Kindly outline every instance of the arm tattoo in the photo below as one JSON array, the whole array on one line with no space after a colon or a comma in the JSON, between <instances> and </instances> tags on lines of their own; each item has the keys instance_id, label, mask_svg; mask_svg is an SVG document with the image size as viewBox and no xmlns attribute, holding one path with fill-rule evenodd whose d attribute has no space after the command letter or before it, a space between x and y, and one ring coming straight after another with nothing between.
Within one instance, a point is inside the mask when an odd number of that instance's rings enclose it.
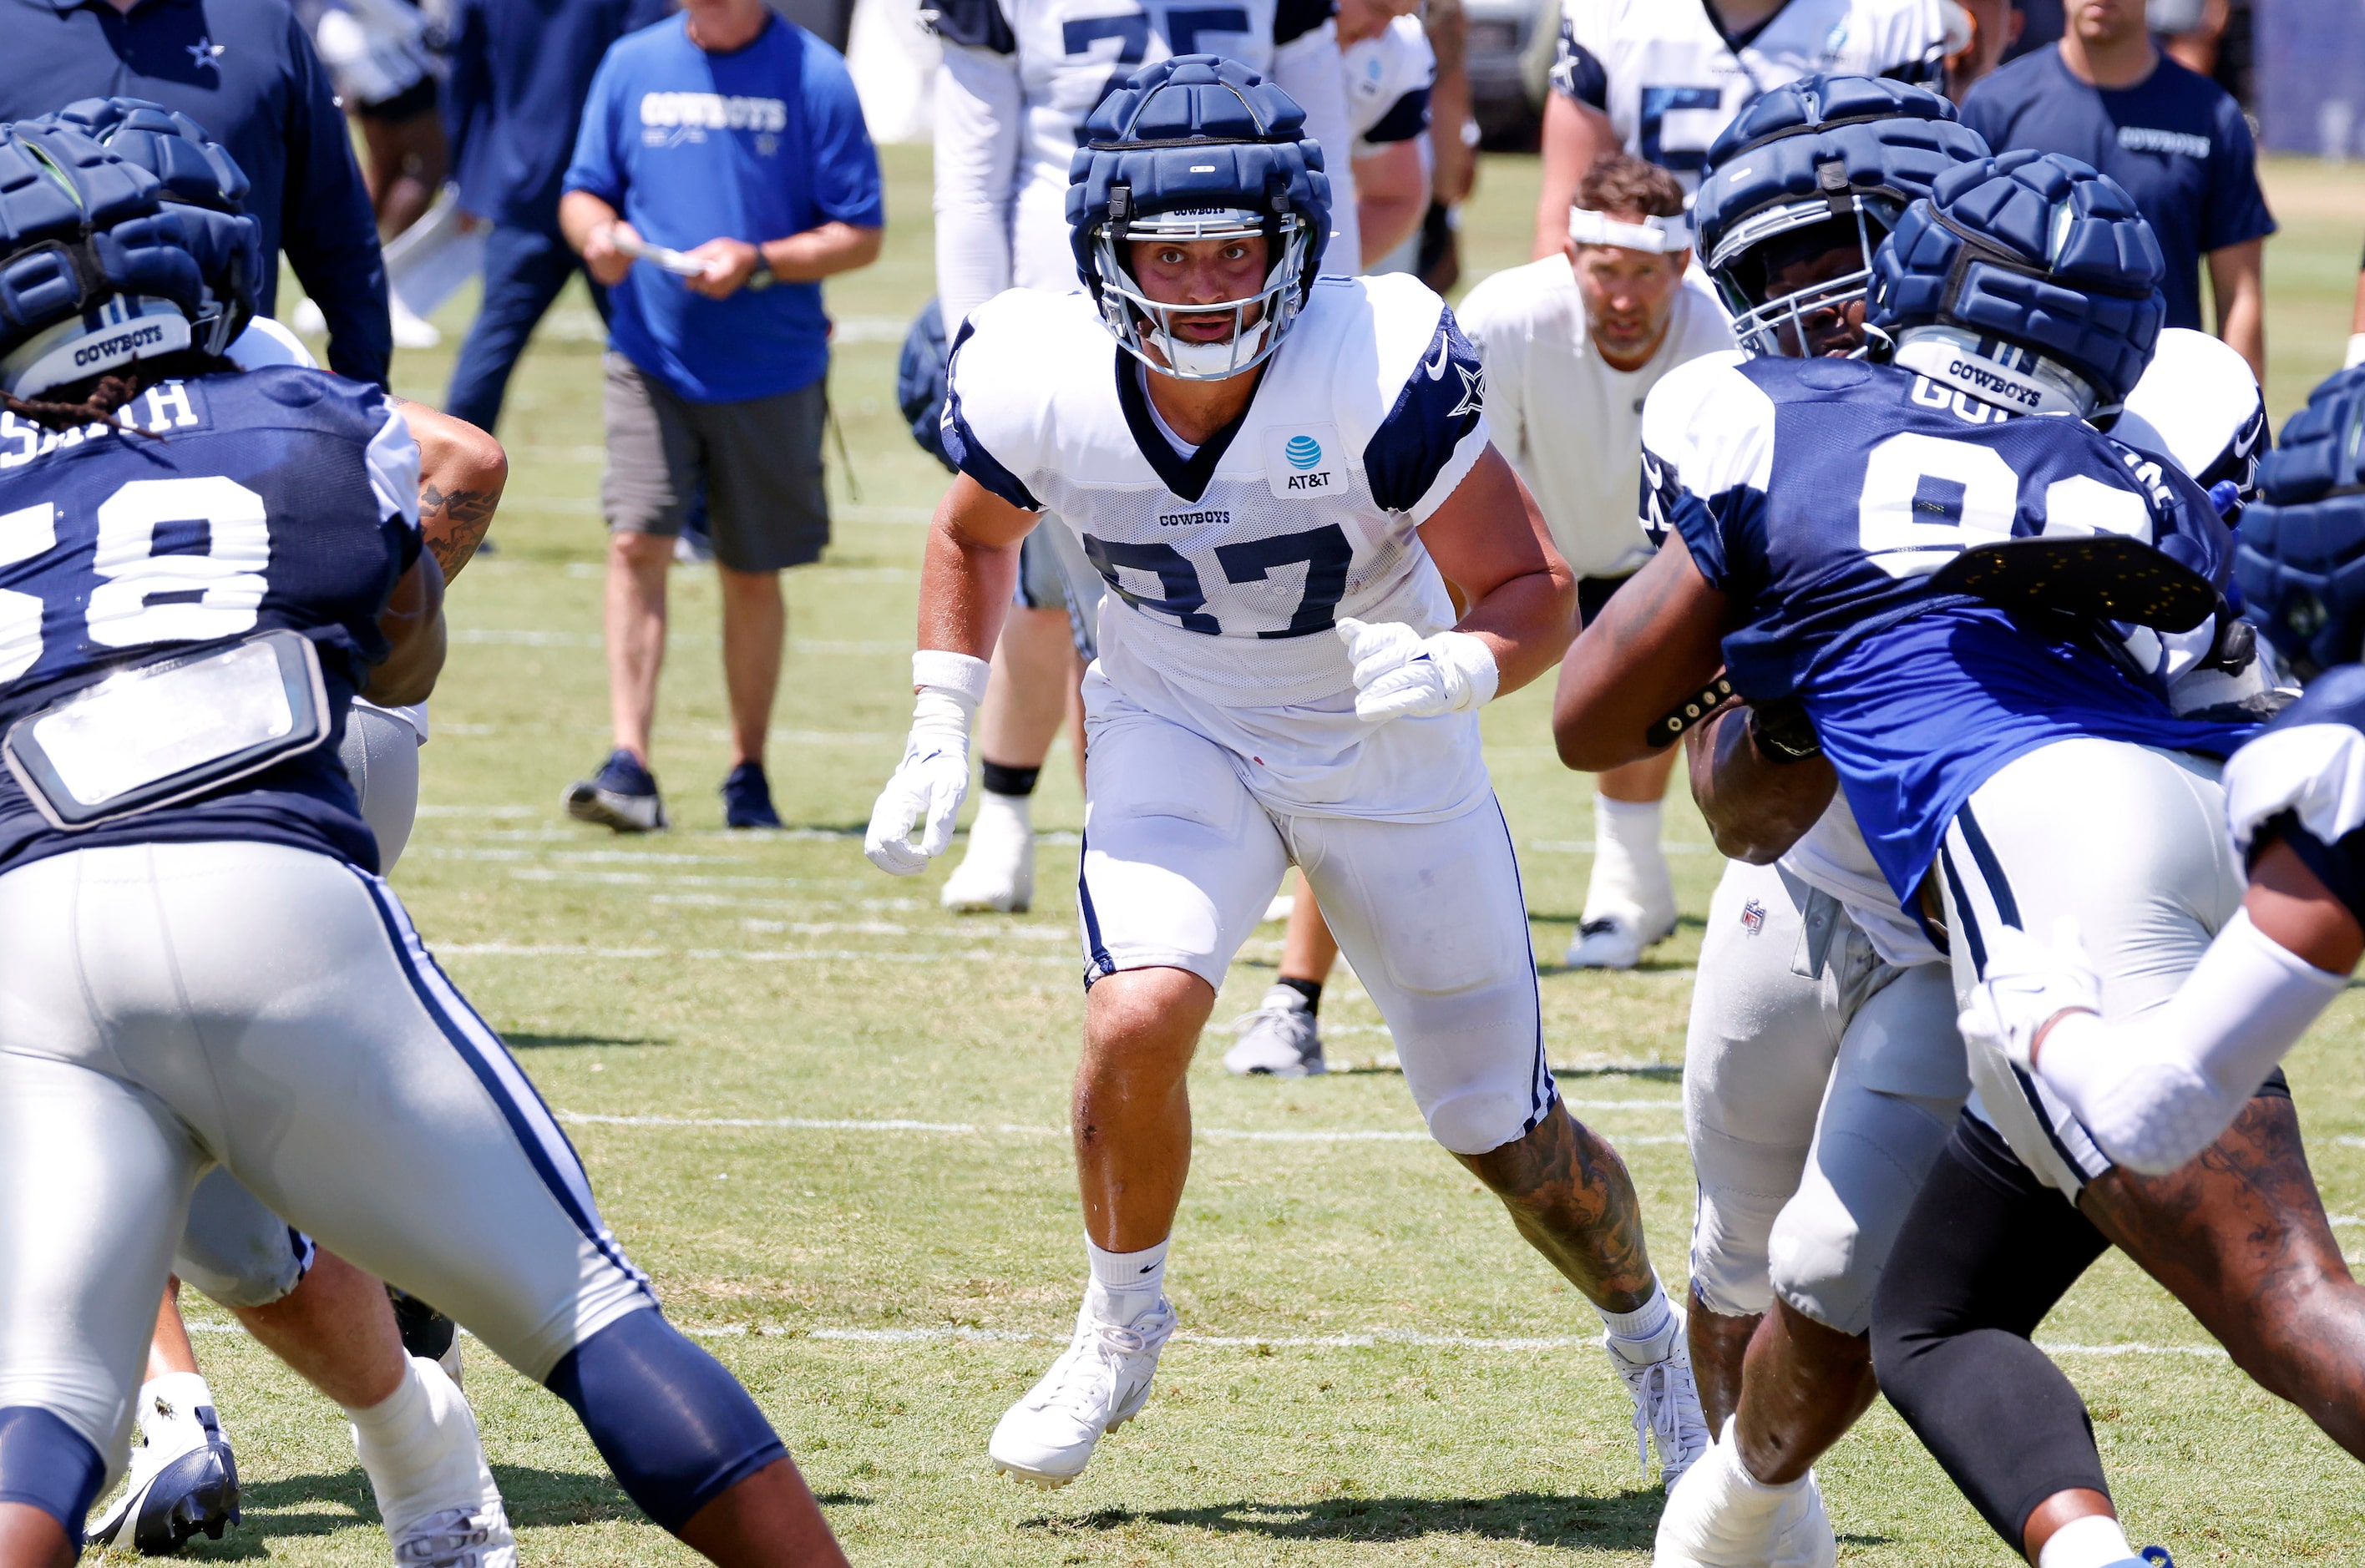
<instances>
[{"instance_id":1,"label":"arm tattoo","mask_svg":"<svg viewBox=\"0 0 2365 1568\"><path fill-rule=\"evenodd\" d=\"M493 492L462 489L445 492L431 481L422 485L420 495L420 522L428 546L435 555L447 581L457 574L476 552L488 532L499 500Z\"/></svg>"}]
</instances>

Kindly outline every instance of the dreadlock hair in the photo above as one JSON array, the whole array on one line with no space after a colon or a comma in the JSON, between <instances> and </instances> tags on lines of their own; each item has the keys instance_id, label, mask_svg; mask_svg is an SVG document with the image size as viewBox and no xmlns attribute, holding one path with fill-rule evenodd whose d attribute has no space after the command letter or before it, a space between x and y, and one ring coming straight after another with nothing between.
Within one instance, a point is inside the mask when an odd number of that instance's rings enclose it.
<instances>
[{"instance_id":1,"label":"dreadlock hair","mask_svg":"<svg viewBox=\"0 0 2365 1568\"><path fill-rule=\"evenodd\" d=\"M136 363L122 374L106 374L62 386L32 399L0 391L0 407L17 417L47 429L63 432L95 423L123 434L152 437L152 433L121 423L117 417L121 409L146 390L164 382L238 370L237 364L225 358L189 349Z\"/></svg>"}]
</instances>

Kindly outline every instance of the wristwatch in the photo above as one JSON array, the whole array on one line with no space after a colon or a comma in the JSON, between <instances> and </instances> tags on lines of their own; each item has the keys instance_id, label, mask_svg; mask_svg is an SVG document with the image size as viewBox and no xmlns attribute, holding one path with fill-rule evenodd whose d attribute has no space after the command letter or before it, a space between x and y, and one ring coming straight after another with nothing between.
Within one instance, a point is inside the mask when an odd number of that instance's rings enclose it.
<instances>
[{"instance_id":1,"label":"wristwatch","mask_svg":"<svg viewBox=\"0 0 2365 1568\"><path fill-rule=\"evenodd\" d=\"M758 245L755 265L744 286L750 290L759 291L768 287L778 280L768 258Z\"/></svg>"}]
</instances>

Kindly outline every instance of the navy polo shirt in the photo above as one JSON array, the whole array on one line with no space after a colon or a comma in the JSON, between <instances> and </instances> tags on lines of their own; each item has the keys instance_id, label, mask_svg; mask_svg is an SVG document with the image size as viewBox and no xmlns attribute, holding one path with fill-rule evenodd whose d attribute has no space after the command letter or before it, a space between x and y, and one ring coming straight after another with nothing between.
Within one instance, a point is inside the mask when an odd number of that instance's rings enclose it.
<instances>
[{"instance_id":1,"label":"navy polo shirt","mask_svg":"<svg viewBox=\"0 0 2365 1568\"><path fill-rule=\"evenodd\" d=\"M2202 330L2200 260L2211 252L2272 234L2276 228L2257 179L2255 145L2239 106L2226 91L2163 54L2150 76L2134 87L2104 90L2071 73L2057 49L2046 49L2010 62L1972 86L1962 106L1962 118L1998 152L2022 148L2068 154L2094 166L2126 188L2155 231L2169 269L2163 285L2168 325Z\"/></svg>"},{"instance_id":2,"label":"navy polo shirt","mask_svg":"<svg viewBox=\"0 0 2365 1568\"><path fill-rule=\"evenodd\" d=\"M609 47L626 33L662 19L671 8L668 0L459 0L453 22L446 105L451 162L465 209L504 227L532 230L555 237L562 177L570 161L593 76Z\"/></svg>"},{"instance_id":3,"label":"navy polo shirt","mask_svg":"<svg viewBox=\"0 0 2365 1568\"><path fill-rule=\"evenodd\" d=\"M258 219L266 257L282 251L330 325L330 367L354 379L384 384L392 348L386 281L374 214L326 72L286 0L142 0L125 17L104 0L0 0L0 121L36 118L84 98L123 95L148 99L189 115L227 148L252 183L247 209ZM261 308L275 314L277 267L267 266Z\"/></svg>"},{"instance_id":4,"label":"navy polo shirt","mask_svg":"<svg viewBox=\"0 0 2365 1568\"><path fill-rule=\"evenodd\" d=\"M611 49L594 81L565 188L600 196L650 242L686 251L721 236L755 243L790 237L834 220L869 229L885 224L880 168L844 59L824 41L775 15L755 39L736 50L709 53L688 38L686 19L678 17L628 36ZM611 347L689 402L741 402L798 390L820 379L827 369L827 323L819 283L785 281L716 301L690 292L682 280L643 260L610 292Z\"/></svg>"}]
</instances>

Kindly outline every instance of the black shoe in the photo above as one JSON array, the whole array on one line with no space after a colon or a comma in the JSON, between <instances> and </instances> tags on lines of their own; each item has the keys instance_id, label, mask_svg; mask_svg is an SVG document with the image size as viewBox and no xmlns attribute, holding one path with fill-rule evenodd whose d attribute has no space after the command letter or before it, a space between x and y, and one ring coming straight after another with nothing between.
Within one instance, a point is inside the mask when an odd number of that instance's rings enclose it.
<instances>
[{"instance_id":1,"label":"black shoe","mask_svg":"<svg viewBox=\"0 0 2365 1568\"><path fill-rule=\"evenodd\" d=\"M734 767L721 787L727 827L734 829L777 829L784 826L772 802L766 773L759 763L744 762Z\"/></svg>"},{"instance_id":2,"label":"black shoe","mask_svg":"<svg viewBox=\"0 0 2365 1568\"><path fill-rule=\"evenodd\" d=\"M577 820L605 825L620 833L638 833L663 830L669 825L654 776L628 752L618 748L611 756L593 778L577 782L566 792L565 802L567 812Z\"/></svg>"}]
</instances>

